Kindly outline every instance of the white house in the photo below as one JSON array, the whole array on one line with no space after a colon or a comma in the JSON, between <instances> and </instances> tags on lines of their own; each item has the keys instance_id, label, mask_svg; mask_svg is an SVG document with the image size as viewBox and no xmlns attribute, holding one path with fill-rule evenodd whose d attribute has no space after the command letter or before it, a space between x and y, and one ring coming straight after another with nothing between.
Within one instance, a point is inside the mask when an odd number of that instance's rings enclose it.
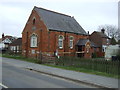
<instances>
[{"instance_id":1,"label":"white house","mask_svg":"<svg viewBox=\"0 0 120 90\"><path fill-rule=\"evenodd\" d=\"M12 40L13 41L17 38L10 36L4 36L4 34L2 34L2 38L0 40L0 50L4 49L8 49L8 46L11 42L12 44Z\"/></svg>"},{"instance_id":2,"label":"white house","mask_svg":"<svg viewBox=\"0 0 120 90\"><path fill-rule=\"evenodd\" d=\"M9 38L5 38L5 39L0 41L0 48L3 49L3 48L7 48L10 43L12 43L11 39L10 41Z\"/></svg>"}]
</instances>

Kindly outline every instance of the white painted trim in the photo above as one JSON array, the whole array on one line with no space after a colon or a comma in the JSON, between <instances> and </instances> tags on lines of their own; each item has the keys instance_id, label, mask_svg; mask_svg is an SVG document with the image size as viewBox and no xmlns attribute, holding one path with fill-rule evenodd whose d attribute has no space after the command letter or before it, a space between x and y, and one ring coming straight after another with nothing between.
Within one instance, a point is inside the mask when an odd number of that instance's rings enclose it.
<instances>
[{"instance_id":1,"label":"white painted trim","mask_svg":"<svg viewBox=\"0 0 120 90\"><path fill-rule=\"evenodd\" d=\"M59 49L63 49L64 38L64 37L65 36L61 35L58 36L58 45ZM59 41L62 41L62 47L59 47ZM60 37L61 36L63 37L63 39L59 39Z\"/></svg>"},{"instance_id":2,"label":"white painted trim","mask_svg":"<svg viewBox=\"0 0 120 90\"><path fill-rule=\"evenodd\" d=\"M31 49L33 47L33 48L38 47L38 43L37 42L38 42L38 38L37 34L33 34L32 34L30 38L30 45ZM34 35L36 38L36 44L35 42L36 45L34 47L33 45L31 41L32 41L32 36Z\"/></svg>"},{"instance_id":3,"label":"white painted trim","mask_svg":"<svg viewBox=\"0 0 120 90\"><path fill-rule=\"evenodd\" d=\"M1 82L0 85L1 86L5 88L9 88L7 86L2 84Z\"/></svg>"},{"instance_id":4,"label":"white painted trim","mask_svg":"<svg viewBox=\"0 0 120 90\"><path fill-rule=\"evenodd\" d=\"M74 37L72 36L70 36L69 39L69 48L72 49L73 49L74 46ZM70 41L72 41L72 47L70 47ZM70 39L72 37L73 39Z\"/></svg>"}]
</instances>

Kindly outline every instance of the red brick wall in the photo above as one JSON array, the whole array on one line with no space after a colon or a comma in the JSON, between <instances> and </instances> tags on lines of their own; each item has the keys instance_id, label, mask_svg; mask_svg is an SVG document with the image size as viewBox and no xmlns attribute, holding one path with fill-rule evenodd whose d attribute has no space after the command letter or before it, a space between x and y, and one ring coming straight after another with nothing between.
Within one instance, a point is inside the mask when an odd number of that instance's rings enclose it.
<instances>
[{"instance_id":1,"label":"red brick wall","mask_svg":"<svg viewBox=\"0 0 120 90\"><path fill-rule=\"evenodd\" d=\"M105 45L110 45L110 38L109 41L108 43L107 40L109 38L102 38L102 44Z\"/></svg>"},{"instance_id":2,"label":"red brick wall","mask_svg":"<svg viewBox=\"0 0 120 90\"><path fill-rule=\"evenodd\" d=\"M62 53L62 52L66 52L68 53L66 54L70 54L67 52L73 52L74 53L76 52L75 47L75 45L80 38L88 38L88 36L79 35L71 33L60 32L56 31L48 30L41 18L37 13L33 10L30 16L22 33L22 52L23 50L22 54L25 56L30 57L38 57L39 55L39 53L40 51L48 54L47 52L50 52L48 53L53 54L56 50L57 49L59 50L57 51L63 54L59 54L62 55L66 55ZM30 45L30 38L33 33L37 35L38 37L38 47L34 48L31 48ZM63 49L59 49L58 46L58 37L59 35L63 35L64 37L64 44ZM69 37L72 36L74 37L73 49L70 49L69 46ZM33 24L33 17L37 18L36 19L36 22L34 26ZM35 26L36 28L36 30L32 30L32 27ZM35 50L35 54L30 53L32 52L30 51Z\"/></svg>"},{"instance_id":3,"label":"red brick wall","mask_svg":"<svg viewBox=\"0 0 120 90\"><path fill-rule=\"evenodd\" d=\"M102 43L102 39L101 36L100 36L95 32L94 32L89 36L91 37L89 37L91 41L92 41L98 45L100 45L101 47Z\"/></svg>"}]
</instances>

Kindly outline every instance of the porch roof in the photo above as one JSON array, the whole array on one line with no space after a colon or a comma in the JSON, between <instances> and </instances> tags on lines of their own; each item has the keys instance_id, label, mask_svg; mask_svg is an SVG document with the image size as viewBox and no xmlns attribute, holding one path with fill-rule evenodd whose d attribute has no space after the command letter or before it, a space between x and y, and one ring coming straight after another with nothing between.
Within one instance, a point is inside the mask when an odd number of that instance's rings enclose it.
<instances>
[{"instance_id":1,"label":"porch roof","mask_svg":"<svg viewBox=\"0 0 120 90\"><path fill-rule=\"evenodd\" d=\"M88 42L90 42L91 47L100 47L93 42L88 39L81 39L79 40L78 41L76 45L79 46L86 46L84 45Z\"/></svg>"}]
</instances>

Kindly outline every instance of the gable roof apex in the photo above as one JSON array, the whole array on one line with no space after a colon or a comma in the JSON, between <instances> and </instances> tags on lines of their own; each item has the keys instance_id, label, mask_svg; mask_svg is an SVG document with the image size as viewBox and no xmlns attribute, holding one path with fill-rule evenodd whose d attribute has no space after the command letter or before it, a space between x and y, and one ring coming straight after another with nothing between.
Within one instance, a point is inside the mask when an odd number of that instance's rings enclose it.
<instances>
[{"instance_id":1,"label":"gable roof apex","mask_svg":"<svg viewBox=\"0 0 120 90\"><path fill-rule=\"evenodd\" d=\"M95 31L91 34L92 35L94 33L96 33L102 37L103 38L110 38L105 34L101 32Z\"/></svg>"}]
</instances>

